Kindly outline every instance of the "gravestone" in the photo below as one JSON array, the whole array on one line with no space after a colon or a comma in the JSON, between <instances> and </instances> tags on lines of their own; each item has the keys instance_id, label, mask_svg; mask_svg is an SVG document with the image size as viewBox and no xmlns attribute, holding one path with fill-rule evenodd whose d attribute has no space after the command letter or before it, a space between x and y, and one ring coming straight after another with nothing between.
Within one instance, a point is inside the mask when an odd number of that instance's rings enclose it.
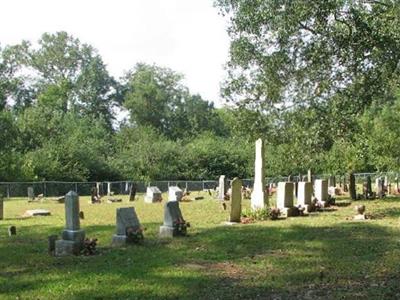
<instances>
[{"instance_id":1,"label":"gravestone","mask_svg":"<svg viewBox=\"0 0 400 300\"><path fill-rule=\"evenodd\" d=\"M112 242L112 246L122 246L127 244L132 243L138 242L143 239L143 235L141 226L138 218L135 211L134 207L126 207L122 208L116 208L116 234L113 235Z\"/></svg>"},{"instance_id":2,"label":"gravestone","mask_svg":"<svg viewBox=\"0 0 400 300\"><path fill-rule=\"evenodd\" d=\"M293 192L294 186L292 182L280 182L278 183L277 196L277 206L279 209L287 207L293 207L294 203L293 202Z\"/></svg>"},{"instance_id":3,"label":"gravestone","mask_svg":"<svg viewBox=\"0 0 400 300\"><path fill-rule=\"evenodd\" d=\"M317 179L316 179L314 183L314 191L315 197L324 207L328 199L328 184L327 180Z\"/></svg>"},{"instance_id":4,"label":"gravestone","mask_svg":"<svg viewBox=\"0 0 400 300\"><path fill-rule=\"evenodd\" d=\"M97 203L101 203L100 197L99 195L99 191L97 187L93 187L91 190L91 203L93 204Z\"/></svg>"},{"instance_id":5,"label":"gravestone","mask_svg":"<svg viewBox=\"0 0 400 300\"><path fill-rule=\"evenodd\" d=\"M298 195L298 185L300 178L300 176L299 176L294 183L294 195L297 199Z\"/></svg>"},{"instance_id":6,"label":"gravestone","mask_svg":"<svg viewBox=\"0 0 400 300\"><path fill-rule=\"evenodd\" d=\"M376 192L378 198L383 198L385 196L384 187L384 181L382 177L378 177L375 182Z\"/></svg>"},{"instance_id":7,"label":"gravestone","mask_svg":"<svg viewBox=\"0 0 400 300\"><path fill-rule=\"evenodd\" d=\"M79 199L78 194L73 191L71 191L65 195L65 214L66 224L65 228L62 233L62 239L56 241L55 256L74 255L78 255L82 249L85 237L85 232L80 229L79 206Z\"/></svg>"},{"instance_id":8,"label":"gravestone","mask_svg":"<svg viewBox=\"0 0 400 300\"><path fill-rule=\"evenodd\" d=\"M40 216L49 216L51 215L50 211L43 209L36 209L32 210L29 210L25 211L24 215L25 217Z\"/></svg>"},{"instance_id":9,"label":"gravestone","mask_svg":"<svg viewBox=\"0 0 400 300\"><path fill-rule=\"evenodd\" d=\"M336 187L336 177L334 176L329 176L328 181L328 187Z\"/></svg>"},{"instance_id":10,"label":"gravestone","mask_svg":"<svg viewBox=\"0 0 400 300\"><path fill-rule=\"evenodd\" d=\"M349 178L349 190L350 196L352 200L357 200L356 186L355 177L354 173L352 172L351 171Z\"/></svg>"},{"instance_id":11,"label":"gravestone","mask_svg":"<svg viewBox=\"0 0 400 300\"><path fill-rule=\"evenodd\" d=\"M242 182L239 178L234 178L231 183L231 193L230 197L231 203L230 222L240 222L241 220L241 205L242 195L241 197Z\"/></svg>"},{"instance_id":12,"label":"gravestone","mask_svg":"<svg viewBox=\"0 0 400 300\"><path fill-rule=\"evenodd\" d=\"M365 191L364 195L365 199L371 199L373 198L372 185L371 176L368 175L366 179L365 187Z\"/></svg>"},{"instance_id":13,"label":"gravestone","mask_svg":"<svg viewBox=\"0 0 400 300\"><path fill-rule=\"evenodd\" d=\"M97 196L100 196L102 194L101 191L101 182L96 182Z\"/></svg>"},{"instance_id":14,"label":"gravestone","mask_svg":"<svg viewBox=\"0 0 400 300\"><path fill-rule=\"evenodd\" d=\"M298 185L298 191L297 204L303 206L301 207L306 207L312 205L312 192L313 194L312 183L310 182L299 182Z\"/></svg>"},{"instance_id":15,"label":"gravestone","mask_svg":"<svg viewBox=\"0 0 400 300\"><path fill-rule=\"evenodd\" d=\"M137 191L137 187L135 183L133 181L130 186L129 193L129 201L131 202L135 200L136 193Z\"/></svg>"},{"instance_id":16,"label":"gravestone","mask_svg":"<svg viewBox=\"0 0 400 300\"><path fill-rule=\"evenodd\" d=\"M298 209L294 207L294 186L293 182L280 182L278 183L277 194L277 207L279 210L282 216L286 217L293 216L297 215Z\"/></svg>"},{"instance_id":17,"label":"gravestone","mask_svg":"<svg viewBox=\"0 0 400 300\"><path fill-rule=\"evenodd\" d=\"M218 199L223 201L224 199L225 201L225 196L227 189L227 179L226 181L225 175L221 175L219 178L218 195Z\"/></svg>"},{"instance_id":18,"label":"gravestone","mask_svg":"<svg viewBox=\"0 0 400 300\"><path fill-rule=\"evenodd\" d=\"M251 195L251 206L252 210L264 209L267 204L267 199L268 195L265 191L265 185L264 162L264 143L261 138L256 141L255 146L255 173L253 191Z\"/></svg>"},{"instance_id":19,"label":"gravestone","mask_svg":"<svg viewBox=\"0 0 400 300\"><path fill-rule=\"evenodd\" d=\"M29 201L33 201L35 198L34 191L33 187L28 187L27 189L28 199Z\"/></svg>"},{"instance_id":20,"label":"gravestone","mask_svg":"<svg viewBox=\"0 0 400 300\"><path fill-rule=\"evenodd\" d=\"M16 226L9 226L8 229L8 234L9 236L16 235L17 233L17 231Z\"/></svg>"},{"instance_id":21,"label":"gravestone","mask_svg":"<svg viewBox=\"0 0 400 300\"><path fill-rule=\"evenodd\" d=\"M127 180L125 183L125 191L124 189L125 193L129 192L130 188L129 190L129 183Z\"/></svg>"},{"instance_id":22,"label":"gravestone","mask_svg":"<svg viewBox=\"0 0 400 300\"><path fill-rule=\"evenodd\" d=\"M177 186L170 186L168 189L168 201L181 201L181 200L183 196L183 191Z\"/></svg>"},{"instance_id":23,"label":"gravestone","mask_svg":"<svg viewBox=\"0 0 400 300\"><path fill-rule=\"evenodd\" d=\"M161 202L162 200L162 194L158 187L154 186L148 186L146 190L146 194L144 199L146 203L150 203Z\"/></svg>"},{"instance_id":24,"label":"gravestone","mask_svg":"<svg viewBox=\"0 0 400 300\"><path fill-rule=\"evenodd\" d=\"M3 220L4 218L4 199L2 195L0 193L0 220Z\"/></svg>"},{"instance_id":25,"label":"gravestone","mask_svg":"<svg viewBox=\"0 0 400 300\"><path fill-rule=\"evenodd\" d=\"M160 237L166 237L171 238L177 236L182 236L186 235L186 229L188 225L183 218L181 211L179 207L179 202L175 201L168 201L164 207L164 222L162 226L160 226Z\"/></svg>"},{"instance_id":26,"label":"gravestone","mask_svg":"<svg viewBox=\"0 0 400 300\"><path fill-rule=\"evenodd\" d=\"M111 188L111 182L107 182L107 196L111 196L112 195Z\"/></svg>"}]
</instances>

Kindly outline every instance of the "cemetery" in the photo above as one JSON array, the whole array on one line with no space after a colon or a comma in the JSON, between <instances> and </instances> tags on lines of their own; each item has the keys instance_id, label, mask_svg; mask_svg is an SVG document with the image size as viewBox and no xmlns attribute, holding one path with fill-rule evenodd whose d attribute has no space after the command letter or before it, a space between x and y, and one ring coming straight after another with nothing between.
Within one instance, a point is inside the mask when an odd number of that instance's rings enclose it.
<instances>
[{"instance_id":1,"label":"cemetery","mask_svg":"<svg viewBox=\"0 0 400 300\"><path fill-rule=\"evenodd\" d=\"M3 198L0 205L2 216L0 223L0 293L10 298L27 298L44 299L61 297L79 299L103 298L156 299L203 299L209 297L217 299L293 299L333 299L360 295L372 298L400 296L397 291L400 247L399 240L400 201L398 183L389 189L384 179L377 178L374 197L370 197L374 192L365 190L371 183L370 175L364 179L365 183L347 187L356 190L356 199L351 201L351 192L345 193L346 184L339 179L316 179L309 170L308 176L289 177L284 181L267 185L259 167L263 165L262 140L257 140L256 148L255 171L256 176L250 199L242 197L244 185L242 179L219 176L219 186L211 190L184 191L178 186L171 186L164 192L154 186L148 187L146 193L138 193L133 201L129 195L103 195L94 203L91 196L80 196L72 190L66 194L62 203L45 198L35 201L32 189L28 187L26 197ZM335 187L336 194L328 194L328 185ZM194 198L189 201L182 201L184 193ZM109 197L118 197L122 201L108 202ZM271 188L255 190L263 186Z\"/></svg>"},{"instance_id":2,"label":"cemetery","mask_svg":"<svg viewBox=\"0 0 400 300\"><path fill-rule=\"evenodd\" d=\"M20 0L3 2L0 37L0 299L98 299L236 300L337 299L400 299L400 6L398 0L307 1L245 0L154 0L57 2Z\"/></svg>"}]
</instances>

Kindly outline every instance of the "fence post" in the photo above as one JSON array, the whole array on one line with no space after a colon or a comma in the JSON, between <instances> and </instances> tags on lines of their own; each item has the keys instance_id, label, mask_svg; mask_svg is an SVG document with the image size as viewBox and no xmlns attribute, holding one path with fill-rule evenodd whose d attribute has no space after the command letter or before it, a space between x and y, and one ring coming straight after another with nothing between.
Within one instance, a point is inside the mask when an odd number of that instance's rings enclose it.
<instances>
[{"instance_id":1,"label":"fence post","mask_svg":"<svg viewBox=\"0 0 400 300\"><path fill-rule=\"evenodd\" d=\"M44 197L48 197L45 195L47 195L46 182L45 180L43 183L43 191Z\"/></svg>"},{"instance_id":2,"label":"fence post","mask_svg":"<svg viewBox=\"0 0 400 300\"><path fill-rule=\"evenodd\" d=\"M7 198L10 198L10 186L11 185L7 184Z\"/></svg>"},{"instance_id":3,"label":"fence post","mask_svg":"<svg viewBox=\"0 0 400 300\"><path fill-rule=\"evenodd\" d=\"M76 181L75 184L75 191L78 195L78 187Z\"/></svg>"},{"instance_id":4,"label":"fence post","mask_svg":"<svg viewBox=\"0 0 400 300\"><path fill-rule=\"evenodd\" d=\"M205 184L203 179L202 184L202 189L204 192L205 186Z\"/></svg>"}]
</instances>

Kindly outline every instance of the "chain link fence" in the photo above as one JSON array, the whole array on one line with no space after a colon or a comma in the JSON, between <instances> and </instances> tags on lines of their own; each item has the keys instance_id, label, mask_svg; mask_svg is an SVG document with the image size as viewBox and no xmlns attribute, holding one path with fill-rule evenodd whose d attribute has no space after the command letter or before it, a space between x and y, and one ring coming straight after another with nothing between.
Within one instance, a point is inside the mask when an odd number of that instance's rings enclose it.
<instances>
[{"instance_id":1,"label":"chain link fence","mask_svg":"<svg viewBox=\"0 0 400 300\"><path fill-rule=\"evenodd\" d=\"M136 191L139 193L145 193L148 186L157 186L163 192L167 192L169 186L178 186L182 189L186 189L189 191L200 191L218 188L218 180L190 181L170 181L152 181L148 182L140 181L126 181L104 182L64 182L54 181L32 182L0 182L0 194L6 197L27 197L27 193L28 187L32 187L34 192L35 196L42 195L45 197L58 197L64 195L72 190L83 196L91 195L91 188L98 186L100 194L105 195L109 194L116 195L128 195L132 184L136 184ZM392 172L384 173L355 173L356 183L364 183L369 175L372 181L379 177L383 177L386 182L398 184L400 177L400 173ZM307 175L297 175L295 176L279 176L266 178L266 184L276 184L282 181L302 181L307 180ZM336 184L343 184L348 183L348 175L335 175ZM312 179L328 179L331 175L328 174L312 175ZM253 179L243 179L243 185L252 188L253 186Z\"/></svg>"}]
</instances>

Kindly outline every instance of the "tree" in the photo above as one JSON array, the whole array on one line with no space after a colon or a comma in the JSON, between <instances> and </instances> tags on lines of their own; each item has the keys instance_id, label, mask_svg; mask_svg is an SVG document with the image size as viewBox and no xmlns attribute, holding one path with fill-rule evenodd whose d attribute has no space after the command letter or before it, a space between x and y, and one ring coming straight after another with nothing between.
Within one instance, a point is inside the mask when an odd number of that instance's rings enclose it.
<instances>
[{"instance_id":1,"label":"tree","mask_svg":"<svg viewBox=\"0 0 400 300\"><path fill-rule=\"evenodd\" d=\"M317 106L323 102L334 100L344 104L339 107L354 114L360 114L374 101L384 101L393 100L393 92L399 85L400 40L398 30L400 23L400 7L395 0L370 1L360 0L323 0L313 1L299 0L287 1L263 0L259 1L243 0L215 0L222 14L229 17L230 22L229 33L232 39L228 69L228 79L224 87L226 97L232 101L261 106L266 111L280 111L298 106Z\"/></svg>"},{"instance_id":2,"label":"tree","mask_svg":"<svg viewBox=\"0 0 400 300\"><path fill-rule=\"evenodd\" d=\"M131 123L137 126L152 127L168 138L175 140L179 138L187 138L209 130L219 133L220 129L221 121L215 112L213 105L204 100L198 95L191 95L187 87L182 84L183 75L175 72L170 69L146 64L137 64L133 70L127 74L125 86L124 106L130 113Z\"/></svg>"},{"instance_id":3,"label":"tree","mask_svg":"<svg viewBox=\"0 0 400 300\"><path fill-rule=\"evenodd\" d=\"M31 74L29 80L25 80L31 92L29 104L17 102L17 107L25 107L32 103L32 98L43 104L61 112L74 111L82 116L104 120L108 128L111 129L113 120L112 109L114 105L118 103L117 83L108 73L100 56L94 48L86 44L82 44L79 40L69 35L65 32L58 32L54 34L44 33L38 43L40 47L36 49L31 47L30 43L24 42L16 49L19 66L26 73Z\"/></svg>"}]
</instances>

